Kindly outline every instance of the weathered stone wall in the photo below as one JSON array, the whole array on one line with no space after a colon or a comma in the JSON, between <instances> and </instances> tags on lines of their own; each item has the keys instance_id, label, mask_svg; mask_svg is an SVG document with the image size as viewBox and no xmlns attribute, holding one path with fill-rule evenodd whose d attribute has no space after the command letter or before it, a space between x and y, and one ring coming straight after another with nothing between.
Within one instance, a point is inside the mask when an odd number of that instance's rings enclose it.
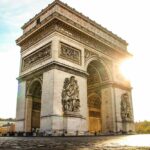
<instances>
[{"instance_id":1,"label":"weathered stone wall","mask_svg":"<svg viewBox=\"0 0 150 150\"><path fill-rule=\"evenodd\" d=\"M126 50L127 43L123 40L87 18L75 11L65 5L62 7L63 3L59 2L59 4L48 6L44 11L39 14L38 18L36 17L23 27L24 31L23 36L18 39L17 42L21 47L21 66L19 80L19 85L17 105L17 112L16 117L18 121L16 125L18 131L31 131L31 118L32 100L26 92L28 88L28 81L32 80L40 76L42 79L41 86L42 86L40 126L40 131L49 131L47 130L60 131L66 130L69 132L84 131L88 131L89 127L89 114L87 99L87 79L88 75L87 70L89 64L93 61L100 62L96 66L98 71L100 80L98 92L101 97L101 120L102 132L105 133L112 131L114 132L122 130L128 131L134 128L133 123L128 121L122 121L121 97L124 93L128 93L130 106L132 108L131 88L129 82L127 82L119 72L119 62L130 55ZM71 76L74 78L78 91L75 100L80 103L76 106L76 112L74 110L68 114L64 110L62 100L62 92L64 89L64 81L71 80ZM41 23L37 25L37 19L40 18ZM49 24L46 19L49 17ZM65 100L69 103L69 98ZM130 111L133 115L133 110Z\"/></svg>"},{"instance_id":2,"label":"weathered stone wall","mask_svg":"<svg viewBox=\"0 0 150 150\"><path fill-rule=\"evenodd\" d=\"M114 95L113 90L111 87L106 87L108 88L103 88L101 89L102 101L102 112L101 110L102 116L102 132L106 133L110 131L116 132L115 131L115 118L114 109L113 102L114 100L113 93Z\"/></svg>"},{"instance_id":3,"label":"weathered stone wall","mask_svg":"<svg viewBox=\"0 0 150 150\"><path fill-rule=\"evenodd\" d=\"M51 5L47 8L46 9L44 13L44 10L40 16L36 19L34 19L29 23L23 27L24 29L24 33L26 33L33 29L34 28L40 24L37 23L37 19L40 19L40 22L44 21L47 18L55 12L62 14L67 18L73 21L74 23L74 25L80 25L82 30L83 30L84 27L86 30L91 32L98 36L103 38L104 39L109 43L116 46L116 47L120 48L124 50L126 50L127 43L123 40L115 35L111 32L107 30L93 21L81 14L69 7L61 3L58 2L56 5ZM63 5L63 8L62 6Z\"/></svg>"},{"instance_id":4,"label":"weathered stone wall","mask_svg":"<svg viewBox=\"0 0 150 150\"><path fill-rule=\"evenodd\" d=\"M25 107L26 103L25 101L26 89L26 83L24 80L23 82L19 82L18 85L18 90L17 103L16 118L16 131L24 131L24 125L25 115L26 105Z\"/></svg>"},{"instance_id":5,"label":"weathered stone wall","mask_svg":"<svg viewBox=\"0 0 150 150\"><path fill-rule=\"evenodd\" d=\"M44 72L43 77L42 93L41 110L41 130L45 130L52 129L52 121L51 117L53 114L53 107L54 91L54 70L49 70L51 71Z\"/></svg>"}]
</instances>

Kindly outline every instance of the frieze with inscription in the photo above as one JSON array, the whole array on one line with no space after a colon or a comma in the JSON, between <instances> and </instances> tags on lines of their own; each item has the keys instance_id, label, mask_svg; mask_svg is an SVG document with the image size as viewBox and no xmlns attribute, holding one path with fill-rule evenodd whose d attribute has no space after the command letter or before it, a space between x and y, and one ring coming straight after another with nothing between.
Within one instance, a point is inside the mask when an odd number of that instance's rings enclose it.
<instances>
[{"instance_id":1,"label":"frieze with inscription","mask_svg":"<svg viewBox=\"0 0 150 150\"><path fill-rule=\"evenodd\" d=\"M67 60L77 64L81 64L81 51L67 44L61 42L60 44L61 44L60 52L59 57Z\"/></svg>"},{"instance_id":2,"label":"frieze with inscription","mask_svg":"<svg viewBox=\"0 0 150 150\"><path fill-rule=\"evenodd\" d=\"M27 56L28 57L23 58L22 71L23 71L37 63L43 61L45 59L47 59L51 57L51 43L50 43L46 45L32 53Z\"/></svg>"}]
</instances>

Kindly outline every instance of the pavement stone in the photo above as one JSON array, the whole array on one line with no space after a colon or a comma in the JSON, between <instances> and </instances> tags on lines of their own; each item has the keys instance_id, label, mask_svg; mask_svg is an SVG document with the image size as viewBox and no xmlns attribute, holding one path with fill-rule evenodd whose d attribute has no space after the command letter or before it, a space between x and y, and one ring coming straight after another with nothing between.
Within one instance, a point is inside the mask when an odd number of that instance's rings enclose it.
<instances>
[{"instance_id":1,"label":"pavement stone","mask_svg":"<svg viewBox=\"0 0 150 150\"><path fill-rule=\"evenodd\" d=\"M0 137L0 150L2 149L5 150L150 150L150 147L146 147L128 146L129 145L122 146L116 142L117 143L112 143L113 139L117 140L118 137L118 140L124 136L98 136L96 137ZM109 144L109 140L111 141Z\"/></svg>"}]
</instances>

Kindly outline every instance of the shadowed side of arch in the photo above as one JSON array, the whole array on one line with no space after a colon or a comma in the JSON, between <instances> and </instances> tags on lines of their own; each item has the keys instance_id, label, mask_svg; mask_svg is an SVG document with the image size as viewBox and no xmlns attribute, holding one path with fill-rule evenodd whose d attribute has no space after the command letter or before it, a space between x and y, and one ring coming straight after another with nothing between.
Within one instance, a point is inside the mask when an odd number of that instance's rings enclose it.
<instances>
[{"instance_id":1,"label":"shadowed side of arch","mask_svg":"<svg viewBox=\"0 0 150 150\"><path fill-rule=\"evenodd\" d=\"M89 117L89 131L92 132L101 132L102 130L102 124L101 120L102 122L101 115L101 99L99 93L94 92L88 95L88 101Z\"/></svg>"},{"instance_id":2,"label":"shadowed side of arch","mask_svg":"<svg viewBox=\"0 0 150 150\"><path fill-rule=\"evenodd\" d=\"M105 60L104 60L99 57L93 57L91 58L86 62L85 67L88 73L88 69L90 65L91 67L91 65L96 68L99 74L101 81L101 82L105 81L103 82L108 81L109 81L113 79L112 74L110 69L105 62Z\"/></svg>"},{"instance_id":3,"label":"shadowed side of arch","mask_svg":"<svg viewBox=\"0 0 150 150\"><path fill-rule=\"evenodd\" d=\"M103 60L95 59L97 60L92 59L92 61L89 61L87 68L88 77L87 78L87 89L88 105L89 125L89 131L92 132L103 132L103 126L105 121L104 120L105 112L103 111L102 113L103 107L104 109L104 105L102 102L102 95L101 97L102 91L102 84L111 80L111 75L109 71L109 67L108 69L107 66L104 62Z\"/></svg>"}]
</instances>

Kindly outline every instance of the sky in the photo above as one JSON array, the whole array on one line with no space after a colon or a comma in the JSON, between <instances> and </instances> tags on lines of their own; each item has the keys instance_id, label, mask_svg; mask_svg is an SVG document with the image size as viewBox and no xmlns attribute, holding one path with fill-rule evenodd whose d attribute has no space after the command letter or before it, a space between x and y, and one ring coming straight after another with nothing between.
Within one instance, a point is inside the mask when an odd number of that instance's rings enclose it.
<instances>
[{"instance_id":1,"label":"sky","mask_svg":"<svg viewBox=\"0 0 150 150\"><path fill-rule=\"evenodd\" d=\"M122 65L121 69L124 73L127 79L130 79L133 88L132 95L133 102L134 116L135 121L150 120L150 66L150 24L150 10L149 8L150 4L150 0L79 0L61 0L90 18L127 41L129 45L128 50L134 57L126 62ZM21 26L25 23L49 4L54 0L0 0L0 118L15 117L16 111L17 87L18 83L16 79L19 75L20 52L20 48L16 45L15 41L18 37L22 35Z\"/></svg>"}]
</instances>

